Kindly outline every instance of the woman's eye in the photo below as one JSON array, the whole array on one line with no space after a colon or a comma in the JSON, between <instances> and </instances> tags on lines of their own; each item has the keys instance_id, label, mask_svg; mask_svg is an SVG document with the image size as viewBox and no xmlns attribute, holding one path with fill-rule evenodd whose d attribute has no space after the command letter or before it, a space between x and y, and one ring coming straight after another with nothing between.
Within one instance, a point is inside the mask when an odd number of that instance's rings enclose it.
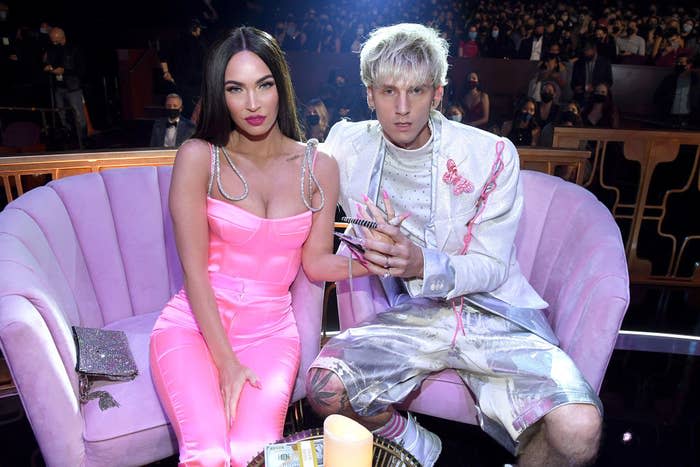
<instances>
[{"instance_id":1,"label":"woman's eye","mask_svg":"<svg viewBox=\"0 0 700 467\"><path fill-rule=\"evenodd\" d=\"M272 81L267 81L265 82L260 84L260 88L265 89L266 89L270 88L274 86L274 82Z\"/></svg>"},{"instance_id":2,"label":"woman's eye","mask_svg":"<svg viewBox=\"0 0 700 467\"><path fill-rule=\"evenodd\" d=\"M230 93L236 93L241 91L241 88L237 86L231 86L227 88L226 87L226 91Z\"/></svg>"}]
</instances>

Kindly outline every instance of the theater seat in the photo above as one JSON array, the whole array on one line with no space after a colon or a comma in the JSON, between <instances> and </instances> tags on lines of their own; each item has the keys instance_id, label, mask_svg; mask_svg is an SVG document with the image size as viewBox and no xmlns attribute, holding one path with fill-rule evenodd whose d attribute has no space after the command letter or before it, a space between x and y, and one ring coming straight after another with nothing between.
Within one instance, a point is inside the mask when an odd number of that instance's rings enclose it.
<instances>
[{"instance_id":1,"label":"theater seat","mask_svg":"<svg viewBox=\"0 0 700 467\"><path fill-rule=\"evenodd\" d=\"M517 254L521 270L536 290L551 305L545 313L560 342L561 347L573 360L594 389L599 392L629 300L629 281L624 248L618 227L606 207L585 189L556 177L526 170L521 172L524 191L524 209L516 237ZM455 371L447 370L430 376L405 402L405 408L420 413L476 425L477 420L473 397ZM378 280L374 277L353 278L351 302L349 281L336 283L341 330L352 327L384 310L387 302Z\"/></svg>"},{"instance_id":2,"label":"theater seat","mask_svg":"<svg viewBox=\"0 0 700 467\"><path fill-rule=\"evenodd\" d=\"M9 204L0 216L0 344L46 464L52 466L92 466L143 465L177 453L177 443L154 389L148 364L148 343L151 329L163 305L181 287L183 278L175 246L167 204L171 167L139 167L113 170L61 179L30 191ZM140 373L134 381L107 384L104 388L120 403L120 407L101 411L94 400L82 406L78 399L78 383L75 371L76 354L70 325L98 327L122 330L126 333ZM292 300L301 339L302 366L294 391L293 400L304 398L303 374L319 350L323 284L310 283L301 270L292 287Z\"/></svg>"}]
</instances>

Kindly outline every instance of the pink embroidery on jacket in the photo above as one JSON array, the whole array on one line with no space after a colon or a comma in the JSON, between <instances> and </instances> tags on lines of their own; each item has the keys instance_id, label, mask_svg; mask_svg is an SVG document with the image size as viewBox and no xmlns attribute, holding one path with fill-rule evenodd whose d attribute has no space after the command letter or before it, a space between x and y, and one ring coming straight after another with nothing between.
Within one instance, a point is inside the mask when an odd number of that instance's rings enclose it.
<instances>
[{"instance_id":1,"label":"pink embroidery on jacket","mask_svg":"<svg viewBox=\"0 0 700 467\"><path fill-rule=\"evenodd\" d=\"M470 181L458 174L457 167L453 159L448 159L447 164L447 171L443 175L442 179L446 183L454 186L453 191L455 195L459 195L463 193L470 193L474 191L474 186L471 181Z\"/></svg>"}]
</instances>

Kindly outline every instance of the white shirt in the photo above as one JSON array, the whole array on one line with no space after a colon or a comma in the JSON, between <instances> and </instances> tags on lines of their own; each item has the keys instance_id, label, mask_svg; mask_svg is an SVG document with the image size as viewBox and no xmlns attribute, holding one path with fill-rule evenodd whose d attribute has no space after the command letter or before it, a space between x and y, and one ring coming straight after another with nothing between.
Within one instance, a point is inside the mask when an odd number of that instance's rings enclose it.
<instances>
[{"instance_id":1,"label":"white shirt","mask_svg":"<svg viewBox=\"0 0 700 467\"><path fill-rule=\"evenodd\" d=\"M541 59L541 55L543 40L543 36L542 36L538 39L533 37L532 48L530 59L530 60L535 61L540 61Z\"/></svg>"},{"instance_id":2,"label":"white shirt","mask_svg":"<svg viewBox=\"0 0 700 467\"><path fill-rule=\"evenodd\" d=\"M168 127L166 129L164 141L164 147L175 147L176 145L177 125L178 121L175 121L176 125Z\"/></svg>"}]
</instances>

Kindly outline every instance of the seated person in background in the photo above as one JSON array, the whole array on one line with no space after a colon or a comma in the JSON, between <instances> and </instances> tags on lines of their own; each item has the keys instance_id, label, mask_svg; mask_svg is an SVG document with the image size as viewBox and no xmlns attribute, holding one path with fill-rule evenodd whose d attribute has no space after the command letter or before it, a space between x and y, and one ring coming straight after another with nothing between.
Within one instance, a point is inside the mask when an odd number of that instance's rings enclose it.
<instances>
[{"instance_id":1,"label":"seated person in background","mask_svg":"<svg viewBox=\"0 0 700 467\"><path fill-rule=\"evenodd\" d=\"M536 103L535 119L539 127L542 128L548 124L556 120L559 110L559 105L556 103L558 96L557 88L554 82L544 82L541 88L540 95L540 102Z\"/></svg>"},{"instance_id":2,"label":"seated person in background","mask_svg":"<svg viewBox=\"0 0 700 467\"><path fill-rule=\"evenodd\" d=\"M512 141L515 146L537 146L539 137L540 130L535 117L536 104L534 100L530 98L524 98L517 107L513 117L512 121L503 123L502 134Z\"/></svg>"},{"instance_id":3,"label":"seated person in background","mask_svg":"<svg viewBox=\"0 0 700 467\"><path fill-rule=\"evenodd\" d=\"M646 56L646 41L637 34L638 30L636 21L630 21L627 26L626 33L623 37L616 38L616 42L618 50L618 57L622 63L637 64L643 64Z\"/></svg>"},{"instance_id":4,"label":"seated person in background","mask_svg":"<svg viewBox=\"0 0 700 467\"><path fill-rule=\"evenodd\" d=\"M468 125L480 128L486 128L490 118L490 103L488 94L481 88L479 76L476 72L471 72L467 77L465 85L466 91L462 98L462 103L465 113L462 122Z\"/></svg>"},{"instance_id":5,"label":"seated person in background","mask_svg":"<svg viewBox=\"0 0 700 467\"><path fill-rule=\"evenodd\" d=\"M561 106L555 120L551 121L542 128L540 137L538 142L541 147L552 147L554 131L554 127L574 127L579 128L583 127L583 120L582 122L580 107L574 100Z\"/></svg>"},{"instance_id":6,"label":"seated person in background","mask_svg":"<svg viewBox=\"0 0 700 467\"><path fill-rule=\"evenodd\" d=\"M615 105L609 89L606 84L602 83L596 86L593 94L590 95L586 102L582 111L582 119L585 126L603 128L619 128L619 112Z\"/></svg>"},{"instance_id":7,"label":"seated person in background","mask_svg":"<svg viewBox=\"0 0 700 467\"><path fill-rule=\"evenodd\" d=\"M673 67L675 63L680 50L683 48L683 40L676 29L670 29L665 32L661 41L656 44L652 53L653 64L657 66Z\"/></svg>"},{"instance_id":8,"label":"seated person in background","mask_svg":"<svg viewBox=\"0 0 700 467\"><path fill-rule=\"evenodd\" d=\"M515 45L512 39L503 31L502 31L498 24L493 24L490 33L483 46L482 56L492 58L512 58L515 54Z\"/></svg>"},{"instance_id":9,"label":"seated person in background","mask_svg":"<svg viewBox=\"0 0 700 467\"><path fill-rule=\"evenodd\" d=\"M656 111L656 117L675 125L683 127L700 120L700 76L692 70L694 59L691 55L684 52L677 57L674 72L665 77L657 89L654 96L654 103Z\"/></svg>"},{"instance_id":10,"label":"seated person in background","mask_svg":"<svg viewBox=\"0 0 700 467\"><path fill-rule=\"evenodd\" d=\"M181 115L183 104L181 97L177 94L173 93L167 96L165 102L165 107L169 116L164 118L160 118L155 121L152 129L150 143L150 147L178 147L186 140L192 136L195 130L195 126L193 122Z\"/></svg>"},{"instance_id":11,"label":"seated person in background","mask_svg":"<svg viewBox=\"0 0 700 467\"><path fill-rule=\"evenodd\" d=\"M307 140L314 138L320 142L324 141L330 128L329 123L329 115L326 106L320 98L314 98L307 103L305 113L305 126L306 130L305 135Z\"/></svg>"},{"instance_id":12,"label":"seated person in background","mask_svg":"<svg viewBox=\"0 0 700 467\"><path fill-rule=\"evenodd\" d=\"M468 58L472 58L480 56L480 45L478 41L478 31L476 25L472 25L468 27L467 37L460 42L458 53L459 57Z\"/></svg>"},{"instance_id":13,"label":"seated person in background","mask_svg":"<svg viewBox=\"0 0 700 467\"><path fill-rule=\"evenodd\" d=\"M459 122L463 122L464 112L461 106L455 103L448 105L448 106L444 114L447 118L453 121Z\"/></svg>"}]
</instances>

